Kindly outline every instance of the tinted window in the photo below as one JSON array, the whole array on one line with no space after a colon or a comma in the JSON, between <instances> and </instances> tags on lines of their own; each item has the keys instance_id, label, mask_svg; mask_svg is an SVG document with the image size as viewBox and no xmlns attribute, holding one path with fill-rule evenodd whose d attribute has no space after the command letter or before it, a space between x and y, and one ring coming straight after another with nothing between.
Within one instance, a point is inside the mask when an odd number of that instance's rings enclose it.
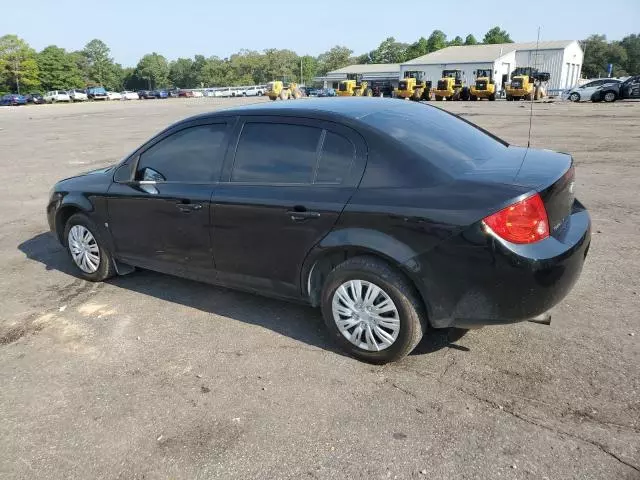
<instances>
[{"instance_id":1,"label":"tinted window","mask_svg":"<svg viewBox=\"0 0 640 480\"><path fill-rule=\"evenodd\" d=\"M457 175L474 169L487 160L503 152L507 144L465 121L439 109L418 104L403 104L401 108L390 109L363 116L362 121L376 128L386 135L393 137L415 153L450 175Z\"/></svg>"},{"instance_id":2,"label":"tinted window","mask_svg":"<svg viewBox=\"0 0 640 480\"><path fill-rule=\"evenodd\" d=\"M587 87L594 87L599 86L603 84L603 81L601 80L597 80L599 81L593 81L584 86Z\"/></svg>"},{"instance_id":3,"label":"tinted window","mask_svg":"<svg viewBox=\"0 0 640 480\"><path fill-rule=\"evenodd\" d=\"M237 182L268 183L311 183L317 159L317 149L322 129L298 125L267 123L246 123L242 131L237 148L231 180Z\"/></svg>"},{"instance_id":4,"label":"tinted window","mask_svg":"<svg viewBox=\"0 0 640 480\"><path fill-rule=\"evenodd\" d=\"M347 139L339 135L327 131L324 141L321 155L318 167L315 183L323 183L340 184L346 179L354 162L355 152L354 145Z\"/></svg>"},{"instance_id":5,"label":"tinted window","mask_svg":"<svg viewBox=\"0 0 640 480\"><path fill-rule=\"evenodd\" d=\"M142 179L144 168L150 168L156 171L167 181L192 182L217 180L222 162L222 156L221 147L225 137L226 124L214 124L188 128L175 133L156 144L147 150L141 155L137 171L137 179Z\"/></svg>"}]
</instances>

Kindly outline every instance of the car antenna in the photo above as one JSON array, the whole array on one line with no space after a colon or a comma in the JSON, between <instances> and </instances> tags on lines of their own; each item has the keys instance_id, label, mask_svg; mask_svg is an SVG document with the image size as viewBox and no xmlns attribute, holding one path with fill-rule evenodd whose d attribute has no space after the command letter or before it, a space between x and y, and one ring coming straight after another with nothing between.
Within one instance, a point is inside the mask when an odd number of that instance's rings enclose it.
<instances>
[{"instance_id":1,"label":"car antenna","mask_svg":"<svg viewBox=\"0 0 640 480\"><path fill-rule=\"evenodd\" d=\"M530 113L529 126L528 139L527 148L530 148L532 126L533 106L535 94L535 86L530 99ZM539 57L538 55L540 36L541 27L539 25L537 35L536 48L534 57L535 59L534 64L537 63Z\"/></svg>"}]
</instances>

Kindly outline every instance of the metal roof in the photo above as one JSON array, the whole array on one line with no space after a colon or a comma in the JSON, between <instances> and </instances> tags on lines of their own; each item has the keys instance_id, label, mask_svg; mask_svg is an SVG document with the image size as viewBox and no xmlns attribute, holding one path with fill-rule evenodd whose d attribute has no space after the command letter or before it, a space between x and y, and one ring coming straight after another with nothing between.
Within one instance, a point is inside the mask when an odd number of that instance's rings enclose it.
<instances>
[{"instance_id":1,"label":"metal roof","mask_svg":"<svg viewBox=\"0 0 640 480\"><path fill-rule=\"evenodd\" d=\"M535 42L509 43L480 45L458 46L453 46L447 47L417 58L407 61L402 65L423 64L467 63L484 63L493 62L499 58L515 50L535 50L536 46L540 50L544 50L563 49L575 41L569 40L562 41L544 41L539 43Z\"/></svg>"},{"instance_id":2,"label":"metal roof","mask_svg":"<svg viewBox=\"0 0 640 480\"><path fill-rule=\"evenodd\" d=\"M347 66L340 69L329 72L327 75L338 74L359 74L382 73L395 73L399 72L400 64L355 64L353 65Z\"/></svg>"}]
</instances>

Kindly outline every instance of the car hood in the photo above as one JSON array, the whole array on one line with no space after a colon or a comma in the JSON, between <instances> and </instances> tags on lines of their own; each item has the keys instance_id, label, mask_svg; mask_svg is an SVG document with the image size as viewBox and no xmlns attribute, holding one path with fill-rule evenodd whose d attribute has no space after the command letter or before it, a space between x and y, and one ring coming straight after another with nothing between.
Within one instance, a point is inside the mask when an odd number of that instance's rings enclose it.
<instances>
[{"instance_id":1,"label":"car hood","mask_svg":"<svg viewBox=\"0 0 640 480\"><path fill-rule=\"evenodd\" d=\"M111 183L113 170L114 170L115 166L107 167L93 170L74 176L66 178L57 182L54 188L57 191L83 190L91 185L95 186L102 185L107 186Z\"/></svg>"}]
</instances>

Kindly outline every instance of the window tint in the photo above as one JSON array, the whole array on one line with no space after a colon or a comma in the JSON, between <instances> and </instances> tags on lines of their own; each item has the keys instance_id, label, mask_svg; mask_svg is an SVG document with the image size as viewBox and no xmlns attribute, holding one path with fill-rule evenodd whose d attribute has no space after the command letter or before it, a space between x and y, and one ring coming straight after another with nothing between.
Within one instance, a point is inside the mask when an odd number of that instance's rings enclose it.
<instances>
[{"instance_id":1,"label":"window tint","mask_svg":"<svg viewBox=\"0 0 640 480\"><path fill-rule=\"evenodd\" d=\"M318 143L322 129L299 125L268 123L246 123L243 128L237 148L231 181L238 182L271 183L311 183L316 164Z\"/></svg>"},{"instance_id":2,"label":"window tint","mask_svg":"<svg viewBox=\"0 0 640 480\"><path fill-rule=\"evenodd\" d=\"M320 183L341 184L347 177L353 164L355 153L354 145L347 139L331 132L327 132L324 140L323 147L316 177L315 183Z\"/></svg>"},{"instance_id":3,"label":"window tint","mask_svg":"<svg viewBox=\"0 0 640 480\"><path fill-rule=\"evenodd\" d=\"M144 169L149 168L160 174L166 181L187 182L207 182L212 180L217 180L222 162L223 153L221 147L225 137L226 124L213 124L188 128L175 133L156 144L142 154L138 165L136 179L141 180L144 176Z\"/></svg>"},{"instance_id":4,"label":"window tint","mask_svg":"<svg viewBox=\"0 0 640 480\"><path fill-rule=\"evenodd\" d=\"M391 136L415 153L450 175L457 175L474 169L486 161L502 153L508 145L473 125L435 107L429 107L419 104L403 104L397 108L377 112L363 117L362 121L374 127L386 135Z\"/></svg>"}]
</instances>

